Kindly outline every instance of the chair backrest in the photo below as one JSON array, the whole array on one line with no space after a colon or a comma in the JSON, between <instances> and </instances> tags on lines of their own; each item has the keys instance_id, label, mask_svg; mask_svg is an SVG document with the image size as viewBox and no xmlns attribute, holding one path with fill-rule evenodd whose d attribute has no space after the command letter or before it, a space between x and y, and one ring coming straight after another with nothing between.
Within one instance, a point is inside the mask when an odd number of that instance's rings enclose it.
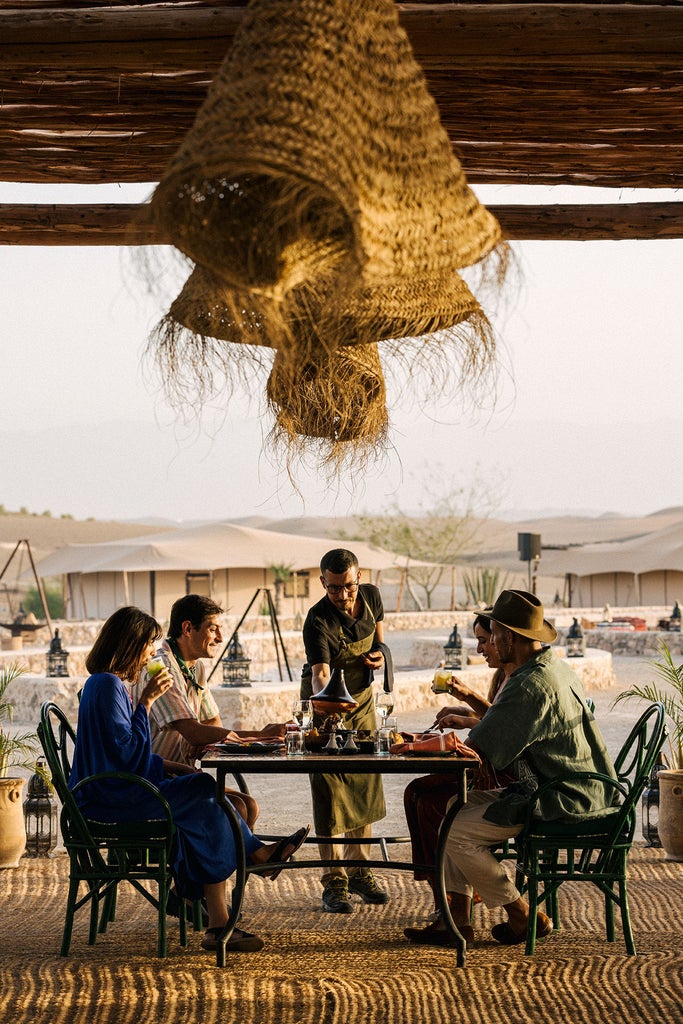
<instances>
[{"instance_id":1,"label":"chair backrest","mask_svg":"<svg viewBox=\"0 0 683 1024\"><path fill-rule=\"evenodd\" d=\"M666 737L665 716L664 705L657 701L648 707L631 731L615 760L614 767L619 782L626 791L615 825L613 836L614 843L621 837L632 842L636 821L636 809Z\"/></svg>"},{"instance_id":2,"label":"chair backrest","mask_svg":"<svg viewBox=\"0 0 683 1024\"><path fill-rule=\"evenodd\" d=\"M55 702L47 701L42 706L37 732L51 775L53 785L62 804L60 820L63 839L67 848L73 846L78 848L77 856L81 867L93 867L106 871L105 862L99 849L68 785L71 768L71 759L75 742L75 731L62 709Z\"/></svg>"},{"instance_id":3,"label":"chair backrest","mask_svg":"<svg viewBox=\"0 0 683 1024\"><path fill-rule=\"evenodd\" d=\"M658 701L648 707L634 726L615 759L614 766L618 779L630 789L639 785L642 789L646 785L666 737L664 705Z\"/></svg>"},{"instance_id":4,"label":"chair backrest","mask_svg":"<svg viewBox=\"0 0 683 1024\"><path fill-rule=\"evenodd\" d=\"M52 781L60 801L64 804L68 790L68 781L71 771L71 764L75 742L75 730L61 708L53 702L47 701L42 706L37 731L52 777Z\"/></svg>"},{"instance_id":5,"label":"chair backrest","mask_svg":"<svg viewBox=\"0 0 683 1024\"><path fill-rule=\"evenodd\" d=\"M78 847L80 858L89 857L97 866L102 866L101 848L140 842L166 845L170 849L175 830L169 804L150 781L125 772L106 772L81 780L72 793L68 785L75 735L75 731L62 709L52 701L43 703L37 731L51 774L54 787L62 804L61 821L62 834L66 846ZM152 818L137 822L101 822L85 818L75 798L75 791L90 783L105 779L118 780L137 785L140 789L152 794L159 805L159 813Z\"/></svg>"}]
</instances>

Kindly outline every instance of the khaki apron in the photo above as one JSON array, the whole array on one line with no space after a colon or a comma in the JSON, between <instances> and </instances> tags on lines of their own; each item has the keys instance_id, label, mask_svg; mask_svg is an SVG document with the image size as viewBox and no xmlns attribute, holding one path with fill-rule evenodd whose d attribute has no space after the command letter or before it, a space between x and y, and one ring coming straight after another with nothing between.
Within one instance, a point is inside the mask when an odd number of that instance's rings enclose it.
<instances>
[{"instance_id":1,"label":"khaki apron","mask_svg":"<svg viewBox=\"0 0 683 1024\"><path fill-rule=\"evenodd\" d=\"M381 775L374 776L336 773L309 777L311 788L315 829L318 836L335 836L385 818L386 809ZM361 657L371 649L375 634L373 617L372 631L365 638L350 642L345 638L341 626L339 639L341 644L340 652L331 662L331 667L344 669L346 685L349 692L358 702L357 708L342 715L343 727L359 730L376 730L376 721L372 686L367 684L368 671ZM301 697L306 700L312 696L311 675L303 674L301 686ZM326 715L315 713L314 724L320 727Z\"/></svg>"}]
</instances>

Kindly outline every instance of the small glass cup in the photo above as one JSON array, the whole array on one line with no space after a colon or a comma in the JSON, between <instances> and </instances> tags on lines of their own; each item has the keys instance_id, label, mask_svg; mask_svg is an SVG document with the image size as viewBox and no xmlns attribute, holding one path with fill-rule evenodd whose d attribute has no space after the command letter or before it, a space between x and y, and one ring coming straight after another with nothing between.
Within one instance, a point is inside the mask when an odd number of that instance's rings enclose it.
<instances>
[{"instance_id":1,"label":"small glass cup","mask_svg":"<svg viewBox=\"0 0 683 1024\"><path fill-rule=\"evenodd\" d=\"M302 756L304 752L304 740L302 732L298 730L288 730L285 735L285 751L287 757L295 757Z\"/></svg>"},{"instance_id":2,"label":"small glass cup","mask_svg":"<svg viewBox=\"0 0 683 1024\"><path fill-rule=\"evenodd\" d=\"M392 730L384 727L377 731L375 739L375 755L379 757L390 757L390 750L393 740Z\"/></svg>"},{"instance_id":3,"label":"small glass cup","mask_svg":"<svg viewBox=\"0 0 683 1024\"><path fill-rule=\"evenodd\" d=\"M431 688L433 693L448 693L448 684L450 683L453 673L451 669L437 669L434 674Z\"/></svg>"},{"instance_id":4,"label":"small glass cup","mask_svg":"<svg viewBox=\"0 0 683 1024\"><path fill-rule=\"evenodd\" d=\"M152 678L162 672L167 667L164 659L162 655L156 654L148 660L145 666L149 677Z\"/></svg>"}]
</instances>

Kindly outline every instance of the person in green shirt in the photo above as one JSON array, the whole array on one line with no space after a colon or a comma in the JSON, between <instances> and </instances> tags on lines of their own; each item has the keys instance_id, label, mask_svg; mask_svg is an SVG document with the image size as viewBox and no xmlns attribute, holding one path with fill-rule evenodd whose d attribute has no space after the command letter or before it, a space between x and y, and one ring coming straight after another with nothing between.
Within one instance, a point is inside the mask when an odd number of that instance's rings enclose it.
<instances>
[{"instance_id":1,"label":"person in green shirt","mask_svg":"<svg viewBox=\"0 0 683 1024\"><path fill-rule=\"evenodd\" d=\"M597 724L586 703L583 687L575 673L547 646L558 637L554 627L544 619L543 606L536 596L519 590L502 591L490 613L493 642L508 677L496 701L471 730L467 741L495 770L510 770L519 782L505 789L473 791L453 822L446 848L446 884L453 919L468 943L474 940L469 914L474 890L488 908L503 907L509 920L493 927L492 936L503 944L517 944L526 940L529 913L527 904L490 848L521 833L530 794L543 783L567 772L599 772L615 779L615 772ZM605 784L594 780L579 780L547 795L538 810L543 820L568 819L607 810L612 802L612 793ZM424 929L406 928L405 933L409 941L448 946L453 940L441 919ZM537 935L542 938L552 932L552 921L544 914L538 913Z\"/></svg>"}]
</instances>

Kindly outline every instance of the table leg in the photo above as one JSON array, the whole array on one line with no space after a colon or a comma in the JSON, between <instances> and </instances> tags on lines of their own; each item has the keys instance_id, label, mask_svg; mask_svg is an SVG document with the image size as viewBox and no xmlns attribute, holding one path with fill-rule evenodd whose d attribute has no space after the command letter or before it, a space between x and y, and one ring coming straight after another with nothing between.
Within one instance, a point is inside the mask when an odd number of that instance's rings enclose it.
<instances>
[{"instance_id":1,"label":"table leg","mask_svg":"<svg viewBox=\"0 0 683 1024\"><path fill-rule=\"evenodd\" d=\"M232 935L240 915L247 879L246 853L242 831L238 814L225 796L225 782L226 772L218 768L216 781L217 787L217 799L223 808L230 824L235 845L237 863L234 879L231 904L227 924L219 938L216 953L216 962L218 967L226 967L226 945Z\"/></svg>"},{"instance_id":2,"label":"table leg","mask_svg":"<svg viewBox=\"0 0 683 1024\"><path fill-rule=\"evenodd\" d=\"M448 810L440 827L436 855L436 895L443 921L455 939L457 952L456 966L464 968L466 963L466 941L458 929L453 919L447 897L445 877L445 862L446 844L451 825L456 815L466 801L466 774L464 769L460 774L459 795Z\"/></svg>"}]
</instances>

